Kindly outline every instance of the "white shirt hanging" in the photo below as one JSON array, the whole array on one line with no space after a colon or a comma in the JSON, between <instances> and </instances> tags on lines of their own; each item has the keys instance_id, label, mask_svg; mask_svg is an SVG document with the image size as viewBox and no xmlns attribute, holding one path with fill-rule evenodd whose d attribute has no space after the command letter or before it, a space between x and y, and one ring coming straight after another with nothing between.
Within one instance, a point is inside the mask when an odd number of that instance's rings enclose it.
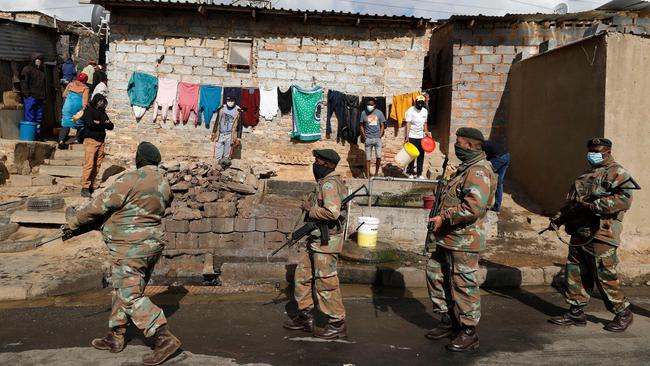
<instances>
[{"instance_id":1,"label":"white shirt hanging","mask_svg":"<svg viewBox=\"0 0 650 366\"><path fill-rule=\"evenodd\" d=\"M259 113L265 120L270 121L277 115L279 107L278 104L278 100L277 89L275 88L268 90L260 88L260 109Z\"/></svg>"}]
</instances>

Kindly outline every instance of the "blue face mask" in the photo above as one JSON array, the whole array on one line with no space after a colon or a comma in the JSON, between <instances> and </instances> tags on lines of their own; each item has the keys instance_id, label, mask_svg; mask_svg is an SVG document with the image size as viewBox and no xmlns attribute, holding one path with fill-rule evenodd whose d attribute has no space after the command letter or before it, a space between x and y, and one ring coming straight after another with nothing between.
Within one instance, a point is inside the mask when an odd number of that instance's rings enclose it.
<instances>
[{"instance_id":1,"label":"blue face mask","mask_svg":"<svg viewBox=\"0 0 650 366\"><path fill-rule=\"evenodd\" d=\"M593 166L597 166L601 164L602 163L604 159L602 155L602 153L592 152L588 152L587 157L587 161Z\"/></svg>"}]
</instances>

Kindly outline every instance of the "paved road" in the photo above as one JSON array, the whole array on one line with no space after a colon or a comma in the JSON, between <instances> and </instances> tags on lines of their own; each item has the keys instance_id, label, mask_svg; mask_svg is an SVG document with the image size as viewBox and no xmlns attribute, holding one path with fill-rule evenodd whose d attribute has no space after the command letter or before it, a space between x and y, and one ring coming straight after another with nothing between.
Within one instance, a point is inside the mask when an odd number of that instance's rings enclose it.
<instances>
[{"instance_id":1,"label":"paved road","mask_svg":"<svg viewBox=\"0 0 650 366\"><path fill-rule=\"evenodd\" d=\"M374 292L358 287L345 288L350 334L348 341L324 342L310 337L305 333L294 333L283 330L280 325L285 318L285 311L294 311L285 301L271 302L272 295L218 296L212 295L164 294L156 295L153 301L164 305L172 329L184 343L184 352L167 364L177 365L234 365L251 363L278 365L445 365L650 365L650 288L631 288L626 290L634 304L635 321L628 333L612 334L602 329L604 323L611 318L599 299L594 299L588 309L590 322L587 327L562 329L547 323L546 318L563 312L564 306L561 296L549 289L491 293L483 297L483 319L480 325L481 349L471 354L454 354L444 350L445 341L432 342L424 338L423 334L436 323L430 312L430 305L423 292ZM149 351L138 332L129 330L130 344L122 354L114 355L88 348L90 338L104 333L109 303L107 294L98 293L83 297L57 299L56 303L0 304L0 365L137 365L140 357Z\"/></svg>"}]
</instances>

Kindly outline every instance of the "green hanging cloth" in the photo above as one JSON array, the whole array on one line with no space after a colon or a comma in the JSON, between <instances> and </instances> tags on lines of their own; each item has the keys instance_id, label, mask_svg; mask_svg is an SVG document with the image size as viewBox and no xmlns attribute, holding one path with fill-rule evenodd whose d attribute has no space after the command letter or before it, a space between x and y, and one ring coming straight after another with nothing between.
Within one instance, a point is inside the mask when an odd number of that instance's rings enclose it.
<instances>
[{"instance_id":1,"label":"green hanging cloth","mask_svg":"<svg viewBox=\"0 0 650 366\"><path fill-rule=\"evenodd\" d=\"M322 99L324 91L322 87L316 86L307 90L295 85L292 88L293 118L293 128L291 138L296 138L302 141L315 141L321 139L321 128L320 124L322 104Z\"/></svg>"}]
</instances>

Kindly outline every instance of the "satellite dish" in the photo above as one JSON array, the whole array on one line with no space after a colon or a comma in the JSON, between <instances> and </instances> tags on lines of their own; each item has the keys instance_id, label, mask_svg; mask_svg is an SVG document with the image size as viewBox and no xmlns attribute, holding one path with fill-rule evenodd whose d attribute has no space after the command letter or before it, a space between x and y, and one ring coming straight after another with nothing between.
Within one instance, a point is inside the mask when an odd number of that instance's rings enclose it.
<instances>
[{"instance_id":1,"label":"satellite dish","mask_svg":"<svg viewBox=\"0 0 650 366\"><path fill-rule=\"evenodd\" d=\"M98 5L94 5L91 15L91 27L94 32L99 32L103 25L107 24L107 20L108 12L102 6Z\"/></svg>"},{"instance_id":2,"label":"satellite dish","mask_svg":"<svg viewBox=\"0 0 650 366\"><path fill-rule=\"evenodd\" d=\"M563 15L568 13L568 5L565 3L561 3L559 4L553 8L553 13L556 14Z\"/></svg>"}]
</instances>

